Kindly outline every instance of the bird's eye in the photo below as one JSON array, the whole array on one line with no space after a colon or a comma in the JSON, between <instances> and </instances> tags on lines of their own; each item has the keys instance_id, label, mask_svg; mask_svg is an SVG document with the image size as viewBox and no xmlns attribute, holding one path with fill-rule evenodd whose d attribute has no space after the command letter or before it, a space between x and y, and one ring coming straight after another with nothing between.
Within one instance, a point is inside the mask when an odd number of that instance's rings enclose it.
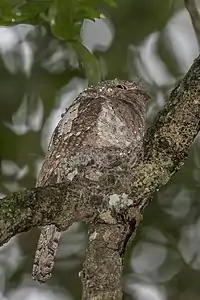
<instances>
[{"instance_id":1,"label":"bird's eye","mask_svg":"<svg viewBox=\"0 0 200 300\"><path fill-rule=\"evenodd\" d=\"M128 88L124 85L120 85L120 84L115 87L126 90Z\"/></svg>"}]
</instances>

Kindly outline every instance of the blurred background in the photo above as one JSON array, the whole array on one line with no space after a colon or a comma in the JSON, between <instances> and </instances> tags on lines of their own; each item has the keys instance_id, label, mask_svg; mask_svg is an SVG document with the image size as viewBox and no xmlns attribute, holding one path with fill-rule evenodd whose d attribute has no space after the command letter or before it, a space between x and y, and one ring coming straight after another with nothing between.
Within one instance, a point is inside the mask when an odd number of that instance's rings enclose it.
<instances>
[{"instance_id":1,"label":"blurred background","mask_svg":"<svg viewBox=\"0 0 200 300\"><path fill-rule=\"evenodd\" d=\"M15 26L0 27L0 196L34 186L37 174L46 153L50 137L62 113L72 102L78 94L90 84L103 79L119 78L140 82L151 96L147 109L147 123L151 124L159 110L163 108L170 92L187 71L198 54L199 50L190 19L182 0L117 0L117 7L102 7L104 17L94 21L85 20L81 32L82 43L97 57L98 69L89 55L86 66L82 63L71 45L55 38L44 28L31 25L20 24ZM140 227L135 241L126 253L124 279L124 299L145 300L199 300L200 290L200 203L199 199L200 189L200 140L197 138L183 167L164 188L156 194L153 201L145 211L143 223ZM81 283L78 275L82 267L87 241L87 232L81 224L75 224L63 236L57 256L52 279L42 286L34 282L31 277L33 259L39 233L37 229L17 236L0 249L0 300L28 300L81 299Z\"/></svg>"}]
</instances>

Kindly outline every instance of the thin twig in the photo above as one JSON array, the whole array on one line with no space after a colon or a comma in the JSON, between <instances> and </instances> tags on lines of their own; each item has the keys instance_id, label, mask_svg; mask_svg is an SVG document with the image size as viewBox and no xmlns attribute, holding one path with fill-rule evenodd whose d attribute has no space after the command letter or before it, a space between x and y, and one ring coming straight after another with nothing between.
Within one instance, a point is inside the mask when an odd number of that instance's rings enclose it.
<instances>
[{"instance_id":1,"label":"thin twig","mask_svg":"<svg viewBox=\"0 0 200 300\"><path fill-rule=\"evenodd\" d=\"M190 15L192 23L196 36L199 46L200 48L200 14L197 8L195 0L184 0L186 9L187 9Z\"/></svg>"}]
</instances>

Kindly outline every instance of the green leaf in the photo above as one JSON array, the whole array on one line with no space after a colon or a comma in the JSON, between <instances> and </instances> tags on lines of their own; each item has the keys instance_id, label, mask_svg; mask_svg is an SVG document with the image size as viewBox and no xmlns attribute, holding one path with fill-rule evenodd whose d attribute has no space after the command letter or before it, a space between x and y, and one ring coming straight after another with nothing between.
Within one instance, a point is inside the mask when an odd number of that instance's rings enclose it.
<instances>
[{"instance_id":1,"label":"green leaf","mask_svg":"<svg viewBox=\"0 0 200 300\"><path fill-rule=\"evenodd\" d=\"M89 85L97 84L101 79L101 73L99 63L95 56L82 44L79 42L72 42L71 45L75 51L78 57L81 61L85 70Z\"/></svg>"},{"instance_id":2,"label":"green leaf","mask_svg":"<svg viewBox=\"0 0 200 300\"><path fill-rule=\"evenodd\" d=\"M75 7L74 5L76 1L68 0L69 1L63 0L54 0L54 2L49 12L49 16L51 25L52 33L53 33L55 37L67 40L75 39L79 37L80 30L82 25L81 22L75 22L74 19Z\"/></svg>"},{"instance_id":3,"label":"green leaf","mask_svg":"<svg viewBox=\"0 0 200 300\"><path fill-rule=\"evenodd\" d=\"M81 20L83 23L84 19L88 19L93 20L96 18L100 18L100 12L97 10L91 7L80 6L78 11L77 11L75 16L74 16L76 20Z\"/></svg>"},{"instance_id":4,"label":"green leaf","mask_svg":"<svg viewBox=\"0 0 200 300\"><path fill-rule=\"evenodd\" d=\"M109 6L113 7L116 7L117 6L116 1L117 0L104 0L106 4L107 3Z\"/></svg>"},{"instance_id":5,"label":"green leaf","mask_svg":"<svg viewBox=\"0 0 200 300\"><path fill-rule=\"evenodd\" d=\"M0 25L13 25L18 24L21 22L28 24L41 25L44 21L48 22L51 28L53 35L58 38L65 40L80 40L80 33L83 23L85 19L89 19L94 21L97 18L101 18L101 10L100 8L104 3L114 7L115 3L115 0L0 0Z\"/></svg>"},{"instance_id":6,"label":"green leaf","mask_svg":"<svg viewBox=\"0 0 200 300\"><path fill-rule=\"evenodd\" d=\"M33 17L34 16L43 12L49 8L49 2L45 1L30 1L32 2L28 2L25 4L18 6L17 9L22 15L27 16Z\"/></svg>"},{"instance_id":7,"label":"green leaf","mask_svg":"<svg viewBox=\"0 0 200 300\"><path fill-rule=\"evenodd\" d=\"M7 1L9 0L3 1L1 0L0 5L0 20L1 24L8 25L12 25L25 21L25 23L32 24L34 19L39 18L40 14L45 12L49 8L51 0L46 1L44 0L33 1L35 0L30 1L20 0L22 1L13 0Z\"/></svg>"}]
</instances>

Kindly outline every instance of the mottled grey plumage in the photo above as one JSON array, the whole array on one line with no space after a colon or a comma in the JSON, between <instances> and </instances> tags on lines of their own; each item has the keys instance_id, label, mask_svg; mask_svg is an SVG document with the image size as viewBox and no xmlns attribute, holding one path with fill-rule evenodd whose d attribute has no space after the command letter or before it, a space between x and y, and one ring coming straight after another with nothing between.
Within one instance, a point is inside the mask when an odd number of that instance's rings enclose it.
<instances>
[{"instance_id":1,"label":"mottled grey plumage","mask_svg":"<svg viewBox=\"0 0 200 300\"><path fill-rule=\"evenodd\" d=\"M66 112L64 113L53 134L45 160L38 177L37 182L37 186L42 186L64 182L66 179L71 180L78 174L93 181L98 181L102 175L112 171L114 167L121 174L125 174L136 164L142 148L145 124L145 103L147 99L147 94L135 83L118 80L109 80L89 88L80 94ZM52 225L43 228L39 239L33 269L33 278L41 282L45 282L50 277L58 244L60 237L59 229ZM130 155L131 159L130 164L123 164L124 158Z\"/></svg>"}]
</instances>

